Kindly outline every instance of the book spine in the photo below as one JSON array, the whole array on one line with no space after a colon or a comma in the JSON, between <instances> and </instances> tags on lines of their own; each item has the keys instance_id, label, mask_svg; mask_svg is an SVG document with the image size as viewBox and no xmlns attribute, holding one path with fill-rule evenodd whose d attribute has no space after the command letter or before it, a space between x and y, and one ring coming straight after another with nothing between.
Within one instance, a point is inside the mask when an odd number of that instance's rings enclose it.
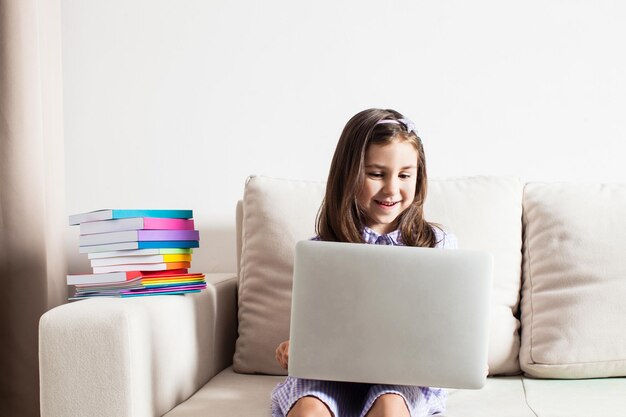
<instances>
[{"instance_id":1,"label":"book spine","mask_svg":"<svg viewBox=\"0 0 626 417\"><path fill-rule=\"evenodd\" d=\"M179 240L177 241L145 241L135 242L139 249L156 248L195 248L199 247L199 242L196 240Z\"/></svg>"},{"instance_id":2,"label":"book spine","mask_svg":"<svg viewBox=\"0 0 626 417\"><path fill-rule=\"evenodd\" d=\"M143 264L128 264L107 266L97 267L93 267L93 272L96 274L123 271L143 271L166 270L186 268L190 267L190 262L173 262L171 263Z\"/></svg>"},{"instance_id":3,"label":"book spine","mask_svg":"<svg viewBox=\"0 0 626 417\"><path fill-rule=\"evenodd\" d=\"M138 209L134 210L130 209L117 209L112 211L112 218L119 219L119 218L140 217L172 218L176 218L189 219L193 217L193 213L192 210L183 210L161 209Z\"/></svg>"},{"instance_id":4,"label":"book spine","mask_svg":"<svg viewBox=\"0 0 626 417\"><path fill-rule=\"evenodd\" d=\"M191 262L192 258L191 254L175 254L173 255L157 255L135 256L121 256L97 259L90 260L92 268L93 267L117 265L132 264L145 264L169 262Z\"/></svg>"},{"instance_id":5,"label":"book spine","mask_svg":"<svg viewBox=\"0 0 626 417\"><path fill-rule=\"evenodd\" d=\"M137 233L137 241L176 241L178 240L187 241L199 240L199 231L195 230L138 230Z\"/></svg>"},{"instance_id":6,"label":"book spine","mask_svg":"<svg viewBox=\"0 0 626 417\"><path fill-rule=\"evenodd\" d=\"M151 218L147 217L143 219L143 229L149 229L172 230L194 230L194 221L191 219L160 218Z\"/></svg>"},{"instance_id":7,"label":"book spine","mask_svg":"<svg viewBox=\"0 0 626 417\"><path fill-rule=\"evenodd\" d=\"M187 254L191 255L193 253L193 249L187 248L170 248L168 249L146 249L126 250L122 250L103 252L93 252L88 254L88 259L95 259L116 257L125 256L144 256L148 255L171 254Z\"/></svg>"}]
</instances>

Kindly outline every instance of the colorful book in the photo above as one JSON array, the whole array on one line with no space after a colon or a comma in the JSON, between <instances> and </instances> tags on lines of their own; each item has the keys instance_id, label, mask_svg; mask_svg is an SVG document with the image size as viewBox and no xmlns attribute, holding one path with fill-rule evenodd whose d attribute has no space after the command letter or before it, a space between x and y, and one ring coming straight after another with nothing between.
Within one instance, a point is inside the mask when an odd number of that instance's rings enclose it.
<instances>
[{"instance_id":1,"label":"colorful book","mask_svg":"<svg viewBox=\"0 0 626 417\"><path fill-rule=\"evenodd\" d=\"M182 241L150 241L128 242L108 244L99 245L83 246L79 247L79 253L85 253L102 252L124 250L151 249L174 248L195 248L199 247L199 243L197 240L187 241L180 240Z\"/></svg>"},{"instance_id":2,"label":"colorful book","mask_svg":"<svg viewBox=\"0 0 626 417\"><path fill-rule=\"evenodd\" d=\"M136 256L122 256L106 258L96 259L91 260L91 266L95 267L130 264L145 264L169 262L191 262L192 258L192 254L169 254L167 255L158 255Z\"/></svg>"},{"instance_id":3,"label":"colorful book","mask_svg":"<svg viewBox=\"0 0 626 417\"><path fill-rule=\"evenodd\" d=\"M154 271L142 271L142 277L146 278L167 277L185 275L189 275L187 269L174 269L176 270ZM197 275L196 273L191 275Z\"/></svg>"},{"instance_id":4,"label":"colorful book","mask_svg":"<svg viewBox=\"0 0 626 417\"><path fill-rule=\"evenodd\" d=\"M127 297L143 295L154 295L177 294L181 294L185 293L198 292L206 288L206 283L201 285L188 286L173 288L154 288L146 289L130 290L121 292L121 297Z\"/></svg>"},{"instance_id":5,"label":"colorful book","mask_svg":"<svg viewBox=\"0 0 626 417\"><path fill-rule=\"evenodd\" d=\"M190 262L170 262L166 263L140 264L115 265L98 267L93 267L93 273L98 274L107 273L121 271L156 271L176 269L186 269L190 267Z\"/></svg>"},{"instance_id":6,"label":"colorful book","mask_svg":"<svg viewBox=\"0 0 626 417\"><path fill-rule=\"evenodd\" d=\"M69 225L77 225L81 223L88 222L116 219L138 217L167 218L176 218L189 219L193 217L192 210L164 209L104 209L72 215L69 216Z\"/></svg>"},{"instance_id":7,"label":"colorful book","mask_svg":"<svg viewBox=\"0 0 626 417\"><path fill-rule=\"evenodd\" d=\"M125 292L120 292L116 291L109 293L103 293L99 292L95 293L77 293L74 297L70 297L69 300L79 300L88 298L109 297L125 298L132 297L150 296L167 295L183 295L191 293L198 293L202 291L206 286L203 287L186 290L173 289L168 291L156 292L152 291L142 292L133 292L129 291Z\"/></svg>"},{"instance_id":8,"label":"colorful book","mask_svg":"<svg viewBox=\"0 0 626 417\"><path fill-rule=\"evenodd\" d=\"M131 230L127 231L113 232L86 235L79 236L79 245L83 246L100 245L114 243L150 241L195 241L199 240L199 231L195 230Z\"/></svg>"},{"instance_id":9,"label":"colorful book","mask_svg":"<svg viewBox=\"0 0 626 417\"><path fill-rule=\"evenodd\" d=\"M191 264L193 249L199 247L199 231L195 229L192 210L134 209L105 209L69 216L69 225L79 225L80 230L79 243L79 252L88 254L93 271L89 274L67 274L67 284L75 287L75 294L69 300L75 300L96 297L131 297L195 293L207 287L204 274L188 273Z\"/></svg>"},{"instance_id":10,"label":"colorful book","mask_svg":"<svg viewBox=\"0 0 626 417\"><path fill-rule=\"evenodd\" d=\"M200 273L187 273L187 269L177 269L173 270L151 271L144 271L138 272L139 275L132 279L124 282L106 282L79 284L76 285L77 290L85 291L90 290L101 290L136 287L144 282L149 283L159 282L160 279L164 282L172 280L187 281L203 281L205 276ZM98 275L106 275L104 274L95 274Z\"/></svg>"},{"instance_id":11,"label":"colorful book","mask_svg":"<svg viewBox=\"0 0 626 417\"><path fill-rule=\"evenodd\" d=\"M80 235L122 231L147 229L170 230L194 230L194 219L164 218L139 217L137 218L127 218L80 223Z\"/></svg>"},{"instance_id":12,"label":"colorful book","mask_svg":"<svg viewBox=\"0 0 626 417\"><path fill-rule=\"evenodd\" d=\"M99 274L73 274L67 275L66 279L68 285L92 284L109 283L121 283L141 277L142 273L138 271L129 271L127 272L115 272Z\"/></svg>"},{"instance_id":13,"label":"colorful book","mask_svg":"<svg viewBox=\"0 0 626 417\"><path fill-rule=\"evenodd\" d=\"M180 272L185 270L142 272L141 276L129 281L116 283L106 283L86 284L76 285L76 290L75 295L70 299L80 299L92 297L111 297L166 294L179 294L199 291L206 288L205 276L200 273L195 273L189 274Z\"/></svg>"},{"instance_id":14,"label":"colorful book","mask_svg":"<svg viewBox=\"0 0 626 417\"><path fill-rule=\"evenodd\" d=\"M124 256L122 257L133 256L138 256L176 254L192 254L194 249L188 248L169 248L167 249L148 249L126 250L120 250L104 252L96 252L88 253L88 259L97 259L115 257Z\"/></svg>"}]
</instances>

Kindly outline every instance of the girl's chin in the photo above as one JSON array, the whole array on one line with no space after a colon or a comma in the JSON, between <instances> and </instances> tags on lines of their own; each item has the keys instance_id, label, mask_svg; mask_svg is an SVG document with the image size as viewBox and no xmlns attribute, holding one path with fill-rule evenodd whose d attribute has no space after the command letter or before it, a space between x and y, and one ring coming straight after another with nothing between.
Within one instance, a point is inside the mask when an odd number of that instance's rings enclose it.
<instances>
[{"instance_id":1,"label":"girl's chin","mask_svg":"<svg viewBox=\"0 0 626 417\"><path fill-rule=\"evenodd\" d=\"M390 221L378 221L374 222L367 226L369 227L369 228L377 233L382 234L387 234L397 229L397 225L394 218L394 220Z\"/></svg>"}]
</instances>

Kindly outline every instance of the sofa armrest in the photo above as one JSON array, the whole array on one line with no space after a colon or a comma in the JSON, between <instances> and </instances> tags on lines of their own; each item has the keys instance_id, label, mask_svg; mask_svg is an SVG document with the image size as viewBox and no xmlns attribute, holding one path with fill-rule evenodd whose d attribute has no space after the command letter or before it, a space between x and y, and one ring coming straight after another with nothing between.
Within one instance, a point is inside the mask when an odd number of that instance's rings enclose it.
<instances>
[{"instance_id":1,"label":"sofa armrest","mask_svg":"<svg viewBox=\"0 0 626 417\"><path fill-rule=\"evenodd\" d=\"M157 296L122 299L88 299L53 308L42 316L39 327L39 350L42 417L73 416L160 416L186 399L215 375L231 364L237 332L237 280L235 274L206 274L207 289L199 293L182 296Z\"/></svg>"}]
</instances>

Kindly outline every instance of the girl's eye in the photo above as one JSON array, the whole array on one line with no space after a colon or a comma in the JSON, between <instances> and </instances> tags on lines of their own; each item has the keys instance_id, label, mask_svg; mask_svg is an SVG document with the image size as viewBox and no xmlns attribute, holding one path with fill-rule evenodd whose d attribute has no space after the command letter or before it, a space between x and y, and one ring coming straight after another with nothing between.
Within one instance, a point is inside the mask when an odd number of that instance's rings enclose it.
<instances>
[{"instance_id":1,"label":"girl's eye","mask_svg":"<svg viewBox=\"0 0 626 417\"><path fill-rule=\"evenodd\" d=\"M383 174L379 172L372 172L368 173L368 176L374 178L382 178L383 176Z\"/></svg>"},{"instance_id":2,"label":"girl's eye","mask_svg":"<svg viewBox=\"0 0 626 417\"><path fill-rule=\"evenodd\" d=\"M398 176L402 179L407 179L411 178L411 175L409 174L401 174Z\"/></svg>"}]
</instances>

